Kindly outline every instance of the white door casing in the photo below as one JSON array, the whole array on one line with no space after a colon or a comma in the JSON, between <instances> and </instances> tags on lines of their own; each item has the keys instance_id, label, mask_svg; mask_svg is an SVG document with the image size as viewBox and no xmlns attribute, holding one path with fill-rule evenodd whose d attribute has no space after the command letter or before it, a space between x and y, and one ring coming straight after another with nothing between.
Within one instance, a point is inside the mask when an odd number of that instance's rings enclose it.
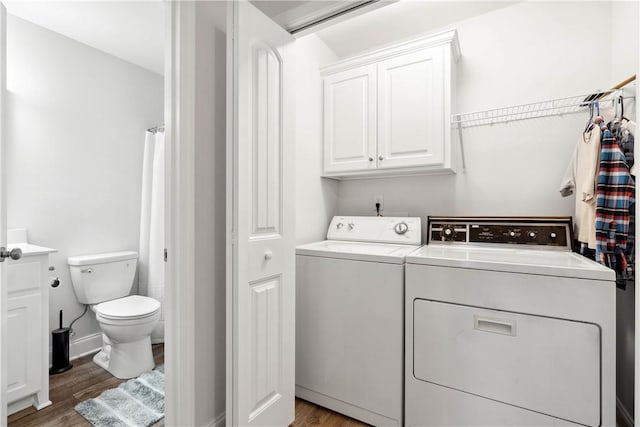
<instances>
[{"instance_id":1,"label":"white door casing","mask_svg":"<svg viewBox=\"0 0 640 427\"><path fill-rule=\"evenodd\" d=\"M378 168L392 168L439 164L444 164L445 139L444 134L445 123L444 110L444 46L438 46L388 59L378 64Z\"/></svg>"},{"instance_id":2,"label":"white door casing","mask_svg":"<svg viewBox=\"0 0 640 427\"><path fill-rule=\"evenodd\" d=\"M6 247L7 241L7 208L6 177L6 102L7 98L6 89L6 8L0 1L0 245ZM0 264L0 425L6 425L7 421L7 323L8 319L7 304L7 280L6 261Z\"/></svg>"},{"instance_id":3,"label":"white door casing","mask_svg":"<svg viewBox=\"0 0 640 427\"><path fill-rule=\"evenodd\" d=\"M227 386L227 424L235 426L285 426L294 420L295 294L294 183L295 177L294 148L293 37L247 2L235 0L228 34L233 40L229 40L228 75L233 79L227 113L232 117L228 132L229 178L227 216L231 261L228 265L227 296L230 300L231 318L227 317L227 364L231 374Z\"/></svg>"},{"instance_id":4,"label":"white door casing","mask_svg":"<svg viewBox=\"0 0 640 427\"><path fill-rule=\"evenodd\" d=\"M325 172L342 172L360 170L375 169L377 164L376 103L376 63L363 66L327 76L324 80L324 139L326 146L325 152L324 167Z\"/></svg>"}]
</instances>

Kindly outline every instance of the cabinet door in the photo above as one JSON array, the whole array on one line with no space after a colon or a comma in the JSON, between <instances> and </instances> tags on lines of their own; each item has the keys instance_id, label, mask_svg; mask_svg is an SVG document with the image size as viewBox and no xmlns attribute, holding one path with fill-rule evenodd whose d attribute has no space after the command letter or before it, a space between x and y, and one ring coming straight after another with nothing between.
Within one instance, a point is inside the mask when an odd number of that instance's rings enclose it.
<instances>
[{"instance_id":1,"label":"cabinet door","mask_svg":"<svg viewBox=\"0 0 640 427\"><path fill-rule=\"evenodd\" d=\"M46 357L42 348L42 340L41 293L16 296L9 296L7 305L8 313L7 343L9 350L8 357L7 399L9 403L34 393L42 388L41 370L42 358Z\"/></svg>"},{"instance_id":2,"label":"cabinet door","mask_svg":"<svg viewBox=\"0 0 640 427\"><path fill-rule=\"evenodd\" d=\"M378 168L411 167L444 164L445 141L444 74L443 51L444 47L440 46L392 58L378 63Z\"/></svg>"},{"instance_id":3,"label":"cabinet door","mask_svg":"<svg viewBox=\"0 0 640 427\"><path fill-rule=\"evenodd\" d=\"M326 173L375 169L376 165L376 65L372 64L327 76L324 80L324 169Z\"/></svg>"}]
</instances>

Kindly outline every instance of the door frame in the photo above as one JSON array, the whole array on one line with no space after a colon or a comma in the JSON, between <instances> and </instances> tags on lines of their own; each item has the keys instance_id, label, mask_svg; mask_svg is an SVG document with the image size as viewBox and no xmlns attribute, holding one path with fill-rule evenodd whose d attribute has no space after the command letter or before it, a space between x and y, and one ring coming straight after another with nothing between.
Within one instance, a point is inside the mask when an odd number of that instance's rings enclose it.
<instances>
[{"instance_id":1,"label":"door frame","mask_svg":"<svg viewBox=\"0 0 640 427\"><path fill-rule=\"evenodd\" d=\"M6 216L7 212L6 171L6 104L7 94L6 85L7 63L6 47L7 29L6 8L0 0L0 91L4 92L0 96L0 145L4 148L0 150L0 205L0 242L7 245L7 225ZM0 425L7 425L7 361L8 355L6 342L7 338L8 309L7 302L8 293L6 285L7 281L6 262L0 268Z\"/></svg>"},{"instance_id":2,"label":"door frame","mask_svg":"<svg viewBox=\"0 0 640 427\"><path fill-rule=\"evenodd\" d=\"M195 259L195 126L196 18L196 2L165 1L165 137L166 148L165 230L168 259L165 265L165 305L166 313L165 336L165 422L167 426L196 425L195 388L196 370L195 355L195 335L196 325L194 309L196 284L194 275Z\"/></svg>"}]
</instances>

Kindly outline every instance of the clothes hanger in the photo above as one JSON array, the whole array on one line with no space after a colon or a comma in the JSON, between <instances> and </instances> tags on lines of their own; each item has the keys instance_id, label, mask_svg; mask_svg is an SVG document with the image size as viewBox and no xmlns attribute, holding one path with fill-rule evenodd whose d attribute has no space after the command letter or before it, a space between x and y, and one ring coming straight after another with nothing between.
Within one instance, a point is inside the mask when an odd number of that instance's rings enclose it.
<instances>
[{"instance_id":1,"label":"clothes hanger","mask_svg":"<svg viewBox=\"0 0 640 427\"><path fill-rule=\"evenodd\" d=\"M624 116L624 99L622 95L621 94L618 98L618 103L620 107L620 120L624 120L629 121L631 120Z\"/></svg>"},{"instance_id":2,"label":"clothes hanger","mask_svg":"<svg viewBox=\"0 0 640 427\"><path fill-rule=\"evenodd\" d=\"M594 123L593 122L594 108L594 104L595 103L591 102L589 104L589 109L590 115L585 127L584 132L585 133L586 133L590 131Z\"/></svg>"}]
</instances>

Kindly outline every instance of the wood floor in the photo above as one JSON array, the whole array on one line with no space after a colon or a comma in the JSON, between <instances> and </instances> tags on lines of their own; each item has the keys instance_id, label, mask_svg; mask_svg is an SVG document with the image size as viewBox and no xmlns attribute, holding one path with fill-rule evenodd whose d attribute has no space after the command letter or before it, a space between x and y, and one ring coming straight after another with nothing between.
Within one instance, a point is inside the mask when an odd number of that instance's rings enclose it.
<instances>
[{"instance_id":1,"label":"wood floor","mask_svg":"<svg viewBox=\"0 0 640 427\"><path fill-rule=\"evenodd\" d=\"M16 413L8 417L8 427L38 426L57 427L83 427L92 426L73 409L77 403L97 396L105 390L116 387L125 380L115 378L92 362L93 354L72 361L73 368L62 374L50 376L50 398L52 405L39 411L31 407ZM302 400L296 399L295 412L295 420L291 427L323 426L332 427L354 427L367 426L365 424ZM162 344L153 345L155 364L164 364L164 348Z\"/></svg>"},{"instance_id":2,"label":"wood floor","mask_svg":"<svg viewBox=\"0 0 640 427\"><path fill-rule=\"evenodd\" d=\"M84 400L99 396L104 390L116 387L126 380L120 380L114 377L106 371L93 363L93 354L72 361L73 368L65 373L50 376L50 399L54 404L39 411L32 407L8 416L8 427L37 426L65 427L92 426L74 410L75 405ZM164 364L164 347L161 343L153 346L154 359L156 364Z\"/></svg>"},{"instance_id":3,"label":"wood floor","mask_svg":"<svg viewBox=\"0 0 640 427\"><path fill-rule=\"evenodd\" d=\"M332 411L328 409L321 407L300 399L296 399L295 410L295 420L290 427L305 427L309 426L336 427L353 427L368 426L368 425Z\"/></svg>"}]
</instances>

